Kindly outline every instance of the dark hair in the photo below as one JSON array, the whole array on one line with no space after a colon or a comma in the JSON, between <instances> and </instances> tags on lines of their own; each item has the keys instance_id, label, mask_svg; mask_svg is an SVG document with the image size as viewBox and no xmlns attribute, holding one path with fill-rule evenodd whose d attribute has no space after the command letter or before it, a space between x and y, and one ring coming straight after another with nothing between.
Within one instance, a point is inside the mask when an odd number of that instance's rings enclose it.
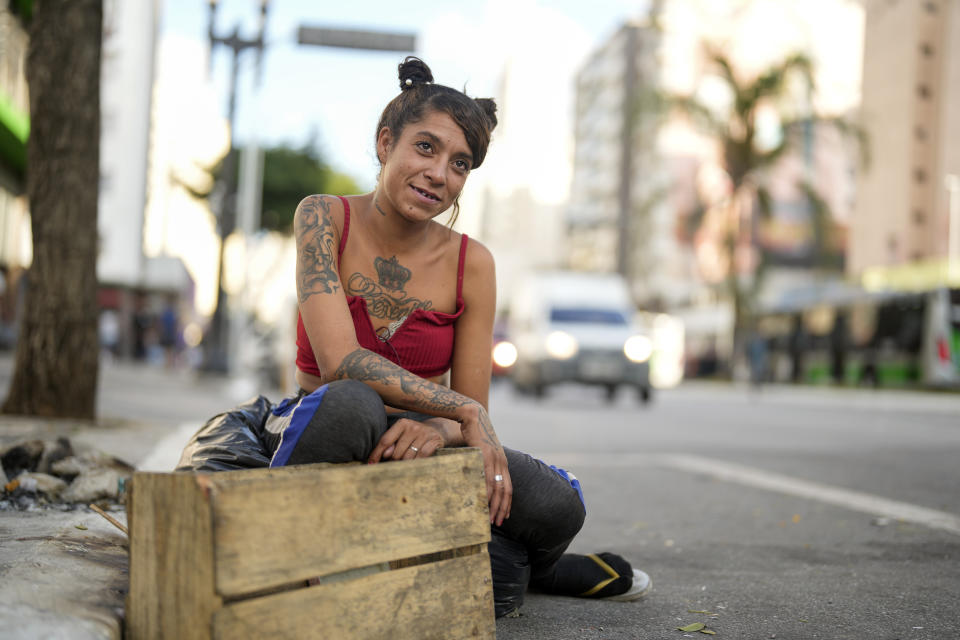
<instances>
[{"instance_id":1,"label":"dark hair","mask_svg":"<svg viewBox=\"0 0 960 640\"><path fill-rule=\"evenodd\" d=\"M426 111L435 110L449 115L462 130L472 155L472 168L478 168L484 160L491 134L497 123L495 102L491 99L471 99L463 92L446 86L433 83L433 76L428 66L417 57L408 56L398 67L401 92L384 109L375 132L375 141L383 128L387 127L396 139L407 124L422 119Z\"/></svg>"}]
</instances>

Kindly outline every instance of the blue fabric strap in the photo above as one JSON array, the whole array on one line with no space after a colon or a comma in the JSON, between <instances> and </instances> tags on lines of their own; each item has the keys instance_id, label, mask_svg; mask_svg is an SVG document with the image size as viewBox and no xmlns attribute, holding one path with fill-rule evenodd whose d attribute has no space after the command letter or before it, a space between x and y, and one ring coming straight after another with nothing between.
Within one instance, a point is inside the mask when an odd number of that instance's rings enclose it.
<instances>
[{"instance_id":1,"label":"blue fabric strap","mask_svg":"<svg viewBox=\"0 0 960 640\"><path fill-rule=\"evenodd\" d=\"M585 506L585 502L581 486L579 480L571 473L561 468L551 465L550 468L566 480L577 492L581 502Z\"/></svg>"},{"instance_id":2,"label":"blue fabric strap","mask_svg":"<svg viewBox=\"0 0 960 640\"><path fill-rule=\"evenodd\" d=\"M297 402L292 400L282 402L273 409L274 415L280 417L289 417L289 425L282 431L280 443L270 462L270 467L276 467L285 466L305 429L319 408L328 387L326 383L313 392L300 398Z\"/></svg>"}]
</instances>

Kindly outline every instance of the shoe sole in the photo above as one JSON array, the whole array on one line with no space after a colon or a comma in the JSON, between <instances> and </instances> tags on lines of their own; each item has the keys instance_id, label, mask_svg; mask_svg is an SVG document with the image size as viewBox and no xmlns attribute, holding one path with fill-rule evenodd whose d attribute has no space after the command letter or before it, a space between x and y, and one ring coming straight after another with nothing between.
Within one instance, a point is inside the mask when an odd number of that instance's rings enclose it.
<instances>
[{"instance_id":1,"label":"shoe sole","mask_svg":"<svg viewBox=\"0 0 960 640\"><path fill-rule=\"evenodd\" d=\"M636 600L644 597L652 590L652 579L645 573L637 569L633 569L633 583L630 589L621 594L606 597L605 600L627 602Z\"/></svg>"}]
</instances>

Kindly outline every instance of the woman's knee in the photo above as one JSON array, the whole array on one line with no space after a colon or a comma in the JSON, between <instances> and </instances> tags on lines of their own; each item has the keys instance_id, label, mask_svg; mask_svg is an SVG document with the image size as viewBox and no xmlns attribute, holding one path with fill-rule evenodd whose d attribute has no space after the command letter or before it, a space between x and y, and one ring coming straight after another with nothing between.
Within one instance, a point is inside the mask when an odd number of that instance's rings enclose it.
<instances>
[{"instance_id":1,"label":"woman's knee","mask_svg":"<svg viewBox=\"0 0 960 640\"><path fill-rule=\"evenodd\" d=\"M579 533L585 520L585 510L584 505L577 491L571 487L564 486L544 497L540 509L544 516L550 518L554 536L561 539L571 539Z\"/></svg>"},{"instance_id":2,"label":"woman's knee","mask_svg":"<svg viewBox=\"0 0 960 640\"><path fill-rule=\"evenodd\" d=\"M296 440L286 464L295 464L315 462L334 462L363 461L367 458L386 429L386 416L384 406L378 395L363 383L351 380L331 382L323 391L316 391L318 403L308 423Z\"/></svg>"},{"instance_id":3,"label":"woman's knee","mask_svg":"<svg viewBox=\"0 0 960 640\"><path fill-rule=\"evenodd\" d=\"M371 387L359 381L347 379L334 381L328 385L319 413L323 414L325 420L349 425L351 431L362 434L372 439L375 444L386 429L387 425L386 415L383 401Z\"/></svg>"},{"instance_id":4,"label":"woman's knee","mask_svg":"<svg viewBox=\"0 0 960 640\"><path fill-rule=\"evenodd\" d=\"M585 517L585 509L579 492L574 484L577 480L569 474L562 474L542 462L524 454L507 450L511 476L514 480L514 493L511 520L515 520L511 527L517 529L513 532L537 541L537 546L549 547L563 540L570 540L581 530Z\"/></svg>"}]
</instances>

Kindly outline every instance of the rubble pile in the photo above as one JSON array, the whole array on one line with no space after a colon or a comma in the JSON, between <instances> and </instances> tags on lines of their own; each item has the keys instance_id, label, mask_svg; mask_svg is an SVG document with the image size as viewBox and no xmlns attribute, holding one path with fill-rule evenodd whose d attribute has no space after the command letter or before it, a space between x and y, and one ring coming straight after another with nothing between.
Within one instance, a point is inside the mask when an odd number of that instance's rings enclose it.
<instances>
[{"instance_id":1,"label":"rubble pile","mask_svg":"<svg viewBox=\"0 0 960 640\"><path fill-rule=\"evenodd\" d=\"M69 438L61 437L51 441L29 440L15 443L0 449L0 510L37 510L47 508L70 510L93 502L105 507L122 503L125 496L125 487L134 470L132 466L121 460L97 450L75 452Z\"/></svg>"}]
</instances>

